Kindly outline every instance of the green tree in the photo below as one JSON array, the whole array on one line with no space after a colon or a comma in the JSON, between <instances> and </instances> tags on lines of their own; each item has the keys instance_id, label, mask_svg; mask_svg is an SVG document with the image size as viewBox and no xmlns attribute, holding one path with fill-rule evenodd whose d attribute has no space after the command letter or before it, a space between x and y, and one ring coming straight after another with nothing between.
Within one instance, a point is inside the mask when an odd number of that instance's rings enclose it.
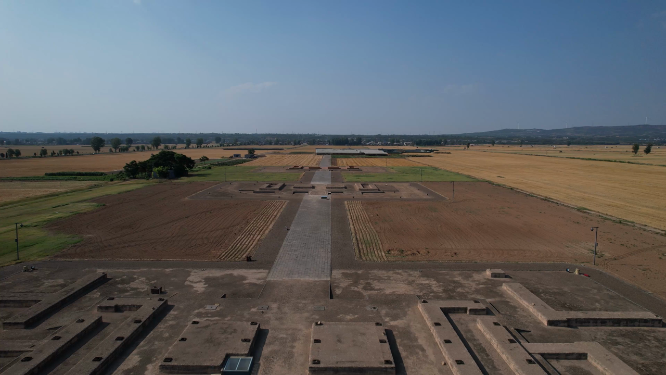
<instances>
[{"instance_id":1,"label":"green tree","mask_svg":"<svg viewBox=\"0 0 666 375\"><path fill-rule=\"evenodd\" d=\"M256 149L249 149L247 150L248 154L253 155L254 155L256 151L254 150Z\"/></svg>"},{"instance_id":2,"label":"green tree","mask_svg":"<svg viewBox=\"0 0 666 375\"><path fill-rule=\"evenodd\" d=\"M204 140L203 138L202 138L197 138L196 143L197 148L201 148L202 144L203 146Z\"/></svg>"},{"instance_id":3,"label":"green tree","mask_svg":"<svg viewBox=\"0 0 666 375\"><path fill-rule=\"evenodd\" d=\"M569 140L568 139L566 143L567 145L568 146L569 146L573 143Z\"/></svg>"},{"instance_id":4,"label":"green tree","mask_svg":"<svg viewBox=\"0 0 666 375\"><path fill-rule=\"evenodd\" d=\"M121 139L116 137L117 138L112 138L110 141L111 147L117 152L119 148L121 145Z\"/></svg>"},{"instance_id":5,"label":"green tree","mask_svg":"<svg viewBox=\"0 0 666 375\"><path fill-rule=\"evenodd\" d=\"M126 171L129 171L128 176L132 173L146 173L149 177L155 169L159 168L158 173L170 170L173 170L176 177L179 177L187 175L189 170L195 166L195 161L184 155L171 151L161 150L158 154L152 155L148 160L141 162L135 164L131 162L125 165Z\"/></svg>"},{"instance_id":6,"label":"green tree","mask_svg":"<svg viewBox=\"0 0 666 375\"><path fill-rule=\"evenodd\" d=\"M91 146L95 152L100 152L101 148L105 146L105 141L103 138L99 137L93 137L91 141Z\"/></svg>"},{"instance_id":7,"label":"green tree","mask_svg":"<svg viewBox=\"0 0 666 375\"><path fill-rule=\"evenodd\" d=\"M20 157L21 155L21 151L19 149L15 149L17 150L14 150L14 156L16 157Z\"/></svg>"},{"instance_id":8,"label":"green tree","mask_svg":"<svg viewBox=\"0 0 666 375\"><path fill-rule=\"evenodd\" d=\"M496 142L494 139L492 140L491 141L491 145L494 146Z\"/></svg>"},{"instance_id":9,"label":"green tree","mask_svg":"<svg viewBox=\"0 0 666 375\"><path fill-rule=\"evenodd\" d=\"M633 144L632 148L632 152L636 155L638 152L640 147L638 143L634 143L636 144Z\"/></svg>"},{"instance_id":10,"label":"green tree","mask_svg":"<svg viewBox=\"0 0 666 375\"><path fill-rule=\"evenodd\" d=\"M201 156L199 160L202 162L208 161L210 159L206 156Z\"/></svg>"},{"instance_id":11,"label":"green tree","mask_svg":"<svg viewBox=\"0 0 666 375\"><path fill-rule=\"evenodd\" d=\"M39 153L39 156L42 157L47 156L48 154L48 153L47 149L43 148L42 147Z\"/></svg>"},{"instance_id":12,"label":"green tree","mask_svg":"<svg viewBox=\"0 0 666 375\"><path fill-rule=\"evenodd\" d=\"M140 147L141 151L145 151L146 150L146 146L145 145L141 145Z\"/></svg>"},{"instance_id":13,"label":"green tree","mask_svg":"<svg viewBox=\"0 0 666 375\"><path fill-rule=\"evenodd\" d=\"M134 160L125 165L123 169L124 169L125 174L130 178L136 178L136 177L139 173L139 164Z\"/></svg>"},{"instance_id":14,"label":"green tree","mask_svg":"<svg viewBox=\"0 0 666 375\"><path fill-rule=\"evenodd\" d=\"M10 148L11 149L8 149L6 153L6 157L7 159L11 159L14 155L14 150Z\"/></svg>"},{"instance_id":15,"label":"green tree","mask_svg":"<svg viewBox=\"0 0 666 375\"><path fill-rule=\"evenodd\" d=\"M645 155L648 155L651 151L653 145L651 144L653 143L648 143L644 150Z\"/></svg>"},{"instance_id":16,"label":"green tree","mask_svg":"<svg viewBox=\"0 0 666 375\"><path fill-rule=\"evenodd\" d=\"M127 147L131 147L133 143L133 139L129 137L125 139L125 143Z\"/></svg>"},{"instance_id":17,"label":"green tree","mask_svg":"<svg viewBox=\"0 0 666 375\"><path fill-rule=\"evenodd\" d=\"M185 144L186 148L189 148L191 146L192 142L190 138L186 138L185 140Z\"/></svg>"},{"instance_id":18,"label":"green tree","mask_svg":"<svg viewBox=\"0 0 666 375\"><path fill-rule=\"evenodd\" d=\"M215 143L220 144L222 140L223 139L219 136L216 136L215 139Z\"/></svg>"},{"instance_id":19,"label":"green tree","mask_svg":"<svg viewBox=\"0 0 666 375\"><path fill-rule=\"evenodd\" d=\"M161 146L162 142L161 137L157 136L156 138L155 136L151 142L151 146L152 146L157 150Z\"/></svg>"}]
</instances>

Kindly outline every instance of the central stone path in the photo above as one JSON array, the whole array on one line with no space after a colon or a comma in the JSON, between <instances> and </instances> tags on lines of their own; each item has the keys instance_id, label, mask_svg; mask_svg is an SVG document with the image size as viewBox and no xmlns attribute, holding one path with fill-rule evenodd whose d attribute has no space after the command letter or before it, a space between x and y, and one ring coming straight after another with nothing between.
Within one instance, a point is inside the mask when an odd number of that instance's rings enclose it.
<instances>
[{"instance_id":1,"label":"central stone path","mask_svg":"<svg viewBox=\"0 0 666 375\"><path fill-rule=\"evenodd\" d=\"M330 280L331 268L331 199L323 199L318 195L307 195L303 199L296 216L284 241L278 255L268 276L268 280L283 280L296 279L319 280Z\"/></svg>"},{"instance_id":2,"label":"central stone path","mask_svg":"<svg viewBox=\"0 0 666 375\"><path fill-rule=\"evenodd\" d=\"M331 172L328 170L318 170L313 177L311 183L314 184L331 184ZM320 167L325 168L331 166L331 155L325 155L320 162Z\"/></svg>"}]
</instances>

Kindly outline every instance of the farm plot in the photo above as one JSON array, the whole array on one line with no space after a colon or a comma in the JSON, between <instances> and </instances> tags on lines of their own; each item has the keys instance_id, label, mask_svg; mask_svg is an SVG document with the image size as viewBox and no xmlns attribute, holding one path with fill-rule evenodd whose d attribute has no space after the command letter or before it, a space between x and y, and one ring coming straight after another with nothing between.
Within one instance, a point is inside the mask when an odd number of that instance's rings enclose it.
<instances>
[{"instance_id":1,"label":"farm plot","mask_svg":"<svg viewBox=\"0 0 666 375\"><path fill-rule=\"evenodd\" d=\"M187 200L186 197L214 185L211 183L163 183L128 193L96 199L96 203L105 204L99 209L49 224L48 228L52 231L77 235L85 239L64 251L57 257L79 259L167 259L190 260L215 260L229 249L236 239L253 220L271 203L267 201L255 200L223 200L217 201Z\"/></svg>"},{"instance_id":2,"label":"farm plot","mask_svg":"<svg viewBox=\"0 0 666 375\"><path fill-rule=\"evenodd\" d=\"M380 239L382 249L388 260L500 262L554 262L591 263L594 239L589 227L599 226L599 260L605 268L625 279L653 292L666 296L666 286L656 281L666 279L666 261L638 262L634 260L635 254L648 254L656 257L666 252L666 238L607 220L484 182L455 182L455 201L401 202L362 201L362 205ZM444 196L451 197L451 183L431 182L422 184ZM650 273L651 278L635 278L640 268ZM634 267L625 266L633 261Z\"/></svg>"},{"instance_id":3,"label":"farm plot","mask_svg":"<svg viewBox=\"0 0 666 375\"><path fill-rule=\"evenodd\" d=\"M244 260L246 256L251 256L260 242L270 230L278 217L286 205L287 201L269 201L256 216L242 231L233 243L222 253L218 257L219 260L233 260L237 261Z\"/></svg>"},{"instance_id":4,"label":"farm plot","mask_svg":"<svg viewBox=\"0 0 666 375\"><path fill-rule=\"evenodd\" d=\"M380 158L373 157L369 158L336 158L332 158L333 165L340 166L348 166L371 167L415 167L422 166L424 165L405 158L396 157Z\"/></svg>"},{"instance_id":5,"label":"farm plot","mask_svg":"<svg viewBox=\"0 0 666 375\"><path fill-rule=\"evenodd\" d=\"M0 181L0 204L12 201L19 200L31 197L35 197L85 188L98 184L100 182L90 181Z\"/></svg>"},{"instance_id":6,"label":"farm plot","mask_svg":"<svg viewBox=\"0 0 666 375\"><path fill-rule=\"evenodd\" d=\"M0 177L13 177L42 176L47 172L75 171L88 172L105 172L121 170L125 164L133 160L140 161L146 160L156 151L147 151L139 152L131 151L122 153L106 153L94 155L67 156L35 158L23 158L7 160L0 160ZM216 159L231 156L239 151L225 150L221 148L200 148L198 149L177 149L172 151L179 153L184 154L194 159L198 159L202 156L206 156L211 159Z\"/></svg>"},{"instance_id":7,"label":"farm plot","mask_svg":"<svg viewBox=\"0 0 666 375\"><path fill-rule=\"evenodd\" d=\"M386 257L382 249L380 239L373 228L369 218L360 201L346 201L345 204L350 225L356 258L368 261L387 261Z\"/></svg>"},{"instance_id":8,"label":"farm plot","mask_svg":"<svg viewBox=\"0 0 666 375\"><path fill-rule=\"evenodd\" d=\"M322 157L314 154L270 154L265 157L259 158L248 163L245 165L252 166L292 166L296 165L307 166L319 166Z\"/></svg>"},{"instance_id":9,"label":"farm plot","mask_svg":"<svg viewBox=\"0 0 666 375\"><path fill-rule=\"evenodd\" d=\"M429 158L419 158L419 162L448 170L499 183L571 204L660 229L666 229L666 179L666 167L546 157L471 151L452 151L452 154L439 154Z\"/></svg>"}]
</instances>

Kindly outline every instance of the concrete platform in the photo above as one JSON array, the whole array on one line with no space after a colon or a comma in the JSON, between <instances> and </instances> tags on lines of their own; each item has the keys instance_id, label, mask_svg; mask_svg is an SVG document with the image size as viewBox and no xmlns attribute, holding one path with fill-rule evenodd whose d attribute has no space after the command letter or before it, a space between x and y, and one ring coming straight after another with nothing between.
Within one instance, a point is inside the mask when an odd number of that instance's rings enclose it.
<instances>
[{"instance_id":1,"label":"concrete platform","mask_svg":"<svg viewBox=\"0 0 666 375\"><path fill-rule=\"evenodd\" d=\"M7 372L7 374L18 375L37 374L41 373L43 369L53 361L57 359L59 355L85 336L103 322L101 316L83 316L78 318L70 324L59 330L29 352L22 355L19 359Z\"/></svg>"},{"instance_id":2,"label":"concrete platform","mask_svg":"<svg viewBox=\"0 0 666 375\"><path fill-rule=\"evenodd\" d=\"M50 314L56 311L67 303L77 298L91 289L107 280L107 275L104 273L97 273L85 276L76 282L55 293L47 295L44 299L32 305L24 311L19 313L4 321L3 322L3 329L22 329L30 327Z\"/></svg>"},{"instance_id":3,"label":"concrete platform","mask_svg":"<svg viewBox=\"0 0 666 375\"><path fill-rule=\"evenodd\" d=\"M472 356L450 322L445 313L458 313L473 314L477 315L481 314L481 310L474 301L421 301L418 306L444 357L446 364L454 375L481 375L483 373L474 360ZM487 313L484 305L483 310L483 314Z\"/></svg>"},{"instance_id":4,"label":"concrete platform","mask_svg":"<svg viewBox=\"0 0 666 375\"><path fill-rule=\"evenodd\" d=\"M547 375L547 373L541 368L536 360L501 324L494 319L490 318L482 318L477 321L478 327L490 343L504 360L514 373L518 375Z\"/></svg>"},{"instance_id":5,"label":"concrete platform","mask_svg":"<svg viewBox=\"0 0 666 375\"><path fill-rule=\"evenodd\" d=\"M312 328L311 343L309 361L309 374L395 374L395 366L385 331L381 323L367 322L325 322L321 323L313 323Z\"/></svg>"},{"instance_id":6,"label":"concrete platform","mask_svg":"<svg viewBox=\"0 0 666 375\"><path fill-rule=\"evenodd\" d=\"M548 326L571 327L597 327L601 326L612 327L663 327L663 321L661 317L646 311L628 311L624 312L594 311L557 311L531 292L521 284L517 283L505 283L502 287L503 290L536 317L539 321Z\"/></svg>"},{"instance_id":7,"label":"concrete platform","mask_svg":"<svg viewBox=\"0 0 666 375\"><path fill-rule=\"evenodd\" d=\"M260 326L257 322L244 322L224 321L217 319L199 319L195 318L185 329L179 338L170 348L159 367L161 372L183 374L203 374L220 373L226 359L232 356L251 356Z\"/></svg>"},{"instance_id":8,"label":"concrete platform","mask_svg":"<svg viewBox=\"0 0 666 375\"><path fill-rule=\"evenodd\" d=\"M587 360L596 368L604 374L609 375L638 375L639 373L635 371L597 342L576 342L574 343L524 343L523 345L526 350L533 354L538 354L547 359Z\"/></svg>"},{"instance_id":9,"label":"concrete platform","mask_svg":"<svg viewBox=\"0 0 666 375\"><path fill-rule=\"evenodd\" d=\"M98 310L113 314L126 312L131 312L128 317L99 344L67 373L72 375L87 374L98 374L103 372L115 359L119 357L126 348L130 346L140 333L145 329L156 316L166 308L168 301L163 298L115 298L98 305Z\"/></svg>"}]
</instances>

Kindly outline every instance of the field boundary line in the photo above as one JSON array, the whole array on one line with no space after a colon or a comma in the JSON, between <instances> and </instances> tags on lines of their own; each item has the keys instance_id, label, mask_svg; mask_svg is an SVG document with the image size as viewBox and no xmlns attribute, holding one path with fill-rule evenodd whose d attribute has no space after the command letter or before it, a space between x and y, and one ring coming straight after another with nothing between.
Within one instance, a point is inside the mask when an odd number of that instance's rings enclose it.
<instances>
[{"instance_id":1,"label":"field boundary line","mask_svg":"<svg viewBox=\"0 0 666 375\"><path fill-rule=\"evenodd\" d=\"M268 202L257 214L253 220L245 227L230 246L216 258L219 260L234 261L242 260L247 256L252 254L260 242L272 228L277 219L282 212L287 203L287 200L274 200Z\"/></svg>"},{"instance_id":2,"label":"field boundary line","mask_svg":"<svg viewBox=\"0 0 666 375\"><path fill-rule=\"evenodd\" d=\"M382 248L381 241L378 235L372 226L369 218L360 201L345 201L345 204L354 246L356 259L368 261L388 261Z\"/></svg>"}]
</instances>

